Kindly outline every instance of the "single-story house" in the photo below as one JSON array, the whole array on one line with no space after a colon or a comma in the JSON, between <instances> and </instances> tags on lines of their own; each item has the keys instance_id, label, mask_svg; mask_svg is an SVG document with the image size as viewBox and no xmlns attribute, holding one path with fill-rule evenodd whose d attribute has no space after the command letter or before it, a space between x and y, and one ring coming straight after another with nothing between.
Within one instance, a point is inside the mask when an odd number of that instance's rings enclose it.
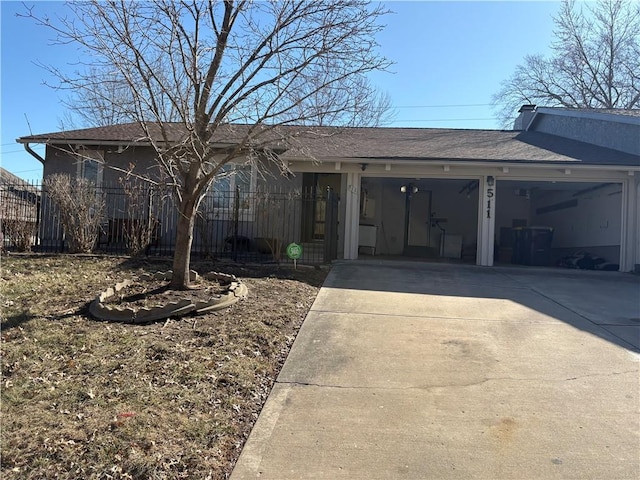
<instances>
[{"instance_id":1,"label":"single-story house","mask_svg":"<svg viewBox=\"0 0 640 480\"><path fill-rule=\"evenodd\" d=\"M39 219L38 212L40 197L38 189L0 166L0 247L15 246L21 250L26 249L31 244L36 233L36 226Z\"/></svg>"},{"instance_id":2,"label":"single-story house","mask_svg":"<svg viewBox=\"0 0 640 480\"><path fill-rule=\"evenodd\" d=\"M640 269L640 110L592 110L523 106L512 130L477 130L417 128L375 128L285 127L298 130L293 143L274 142L272 148L294 175L262 177L251 171L224 180L226 188L242 183L251 191L266 182L287 189L332 187L339 195L337 257L353 260L363 256L441 257L471 261L489 267L498 261L547 266L577 252L587 252L619 266L621 272ZM153 152L136 123L21 137L17 139L44 164L44 176L62 172L91 178L98 183L115 181L132 164L137 172L150 173L155 165ZM233 143L233 129L231 125L228 136L215 137L221 148ZM46 143L46 155L41 159L29 146L36 143ZM295 233L281 241L299 241ZM303 217L298 222L301 228L308 224Z\"/></svg>"}]
</instances>

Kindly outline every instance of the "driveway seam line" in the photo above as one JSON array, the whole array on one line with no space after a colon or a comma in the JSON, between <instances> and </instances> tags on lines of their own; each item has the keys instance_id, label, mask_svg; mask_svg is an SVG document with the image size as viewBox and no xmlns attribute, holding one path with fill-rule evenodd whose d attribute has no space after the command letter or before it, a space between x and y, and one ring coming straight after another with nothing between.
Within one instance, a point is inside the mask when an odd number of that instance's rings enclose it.
<instances>
[{"instance_id":1,"label":"driveway seam line","mask_svg":"<svg viewBox=\"0 0 640 480\"><path fill-rule=\"evenodd\" d=\"M540 382L544 379L534 377L528 378L524 377L520 378L514 377L489 377L479 381L467 383L455 384L445 384L429 385L422 387L413 386L399 387L394 387L374 386L370 387L364 386L349 386L333 384L323 384L310 382L292 381L283 381L277 380L276 383L282 385L339 389L350 390L386 390L390 391L423 390L430 390L436 388L463 388L481 385L488 382L497 381L509 381L522 382L531 381ZM636 373L636 370L628 370L619 372L597 373L565 378L549 379L542 383L559 383L595 377L608 377Z\"/></svg>"},{"instance_id":2,"label":"driveway seam line","mask_svg":"<svg viewBox=\"0 0 640 480\"><path fill-rule=\"evenodd\" d=\"M385 317L394 318L401 318L416 319L414 318L441 320L462 320L471 321L494 322L496 323L501 322L512 322L512 319L498 319L490 318L468 317L455 317L426 315L409 315L405 314L401 315L385 313L367 312L356 312L332 310L317 310L312 309L311 311L318 313L339 314L344 315L342 314L365 316ZM537 321L528 323L532 325L542 324L547 325L560 325L564 322L558 321L548 322Z\"/></svg>"}]
</instances>

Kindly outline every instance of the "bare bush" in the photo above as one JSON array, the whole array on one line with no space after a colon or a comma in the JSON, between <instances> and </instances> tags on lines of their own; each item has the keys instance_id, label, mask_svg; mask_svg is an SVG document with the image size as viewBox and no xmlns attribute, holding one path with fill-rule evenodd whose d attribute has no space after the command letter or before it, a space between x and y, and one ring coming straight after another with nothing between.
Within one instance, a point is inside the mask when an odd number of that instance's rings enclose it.
<instances>
[{"instance_id":1,"label":"bare bush","mask_svg":"<svg viewBox=\"0 0 640 480\"><path fill-rule=\"evenodd\" d=\"M104 197L94 183L84 178L77 178L62 174L53 174L44 179L44 183L47 193L58 207L60 218L71 253L88 253L92 251L96 243L98 236L105 206Z\"/></svg>"},{"instance_id":2,"label":"bare bush","mask_svg":"<svg viewBox=\"0 0 640 480\"><path fill-rule=\"evenodd\" d=\"M39 194L36 188L16 178L9 178L0 188L0 237L3 250L7 245L20 252L26 252L30 251L36 236L39 204Z\"/></svg>"},{"instance_id":3,"label":"bare bush","mask_svg":"<svg viewBox=\"0 0 640 480\"><path fill-rule=\"evenodd\" d=\"M299 191L288 192L285 199L282 195L276 195L267 191L256 192L254 199L255 204L260 213L257 220L262 237L256 238L257 248L261 253L268 253L272 256L273 260L278 262L282 259L283 250L287 235L287 226L292 219L290 218L291 214L287 207L290 203L286 201L301 196Z\"/></svg>"},{"instance_id":4,"label":"bare bush","mask_svg":"<svg viewBox=\"0 0 640 480\"><path fill-rule=\"evenodd\" d=\"M36 222L26 219L4 219L2 222L2 232L5 237L10 239L11 246L20 252L27 252L31 251L31 248L36 231Z\"/></svg>"},{"instance_id":5,"label":"bare bush","mask_svg":"<svg viewBox=\"0 0 640 480\"><path fill-rule=\"evenodd\" d=\"M154 190L148 182L138 178L131 178L128 177L119 179L125 193L127 205L126 208L126 222L123 228L124 239L129 254L135 256L143 254L152 243L156 235L158 222L153 213Z\"/></svg>"}]
</instances>

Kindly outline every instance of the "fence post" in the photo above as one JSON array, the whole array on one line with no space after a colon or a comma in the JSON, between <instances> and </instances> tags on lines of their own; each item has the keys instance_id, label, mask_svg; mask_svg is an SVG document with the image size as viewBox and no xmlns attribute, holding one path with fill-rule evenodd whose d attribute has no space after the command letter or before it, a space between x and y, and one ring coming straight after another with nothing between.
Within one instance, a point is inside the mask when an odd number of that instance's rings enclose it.
<instances>
[{"instance_id":1,"label":"fence post","mask_svg":"<svg viewBox=\"0 0 640 480\"><path fill-rule=\"evenodd\" d=\"M40 247L41 237L40 231L41 221L42 195L44 194L44 190L41 186L38 194L40 195L36 194L36 216L35 239L35 246L36 248ZM33 188L37 190L38 188L34 182Z\"/></svg>"},{"instance_id":2,"label":"fence post","mask_svg":"<svg viewBox=\"0 0 640 480\"><path fill-rule=\"evenodd\" d=\"M240 187L236 185L235 191L234 202L234 224L233 247L233 253L232 257L234 262L238 261L237 260L237 247L239 227L239 219L240 197Z\"/></svg>"},{"instance_id":3,"label":"fence post","mask_svg":"<svg viewBox=\"0 0 640 480\"><path fill-rule=\"evenodd\" d=\"M323 263L329 263L337 257L337 200L336 195L330 187L327 187L326 203L325 208L325 219L324 246Z\"/></svg>"}]
</instances>

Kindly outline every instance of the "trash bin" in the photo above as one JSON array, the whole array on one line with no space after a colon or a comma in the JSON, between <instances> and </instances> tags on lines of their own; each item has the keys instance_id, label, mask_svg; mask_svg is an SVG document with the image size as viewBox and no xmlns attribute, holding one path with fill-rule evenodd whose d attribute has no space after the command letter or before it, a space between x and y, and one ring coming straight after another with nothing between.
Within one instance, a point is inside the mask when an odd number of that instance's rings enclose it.
<instances>
[{"instance_id":1,"label":"trash bin","mask_svg":"<svg viewBox=\"0 0 640 480\"><path fill-rule=\"evenodd\" d=\"M517 227L513 229L513 250L512 263L521 265L542 266L547 266L552 264L551 247L553 236L553 227L538 226L536 227Z\"/></svg>"},{"instance_id":2,"label":"trash bin","mask_svg":"<svg viewBox=\"0 0 640 480\"><path fill-rule=\"evenodd\" d=\"M513 250L512 255L512 264L522 264L523 260L523 252L524 248L523 237L523 227L516 227L512 229L512 246Z\"/></svg>"}]
</instances>

